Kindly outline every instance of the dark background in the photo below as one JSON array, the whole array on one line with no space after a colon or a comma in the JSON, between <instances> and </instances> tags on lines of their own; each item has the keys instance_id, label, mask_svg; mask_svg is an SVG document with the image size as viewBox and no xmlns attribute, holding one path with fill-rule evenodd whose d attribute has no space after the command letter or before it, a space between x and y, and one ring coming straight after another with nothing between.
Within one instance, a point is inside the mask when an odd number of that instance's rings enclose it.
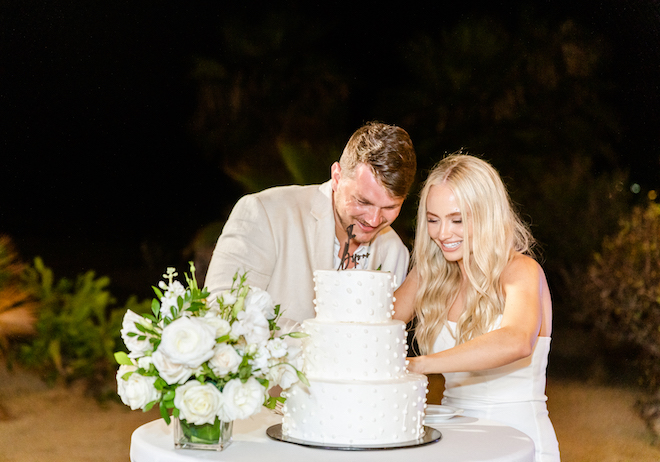
<instances>
[{"instance_id":1,"label":"dark background","mask_svg":"<svg viewBox=\"0 0 660 462\"><path fill-rule=\"evenodd\" d=\"M511 24L521 8L528 4L544 18L574 18L609 39L616 64L612 77L616 85L613 102L622 117L620 163L631 171L630 179L647 189L659 189L660 77L660 9L658 0L413 2L318 3L312 2L260 3L119 1L106 2L2 0L0 10L0 233L10 235L27 261L40 254L59 276L70 276L89 270L112 275L119 287L134 292L132 268L146 268L158 277L165 265L177 264L186 257L183 252L199 228L222 217L244 190L224 173L215 161L202 153L188 125L197 104L197 86L191 75L194 57L218 55L222 20L232 15L248 23L274 11L296 19L321 32L314 44L297 43L301 53L327 53L351 79L353 95L346 117L338 123L344 141L364 121L380 117L370 109L379 87L402 77L388 63L392 48L416 31L437 29L486 11ZM146 297L155 279L139 280Z\"/></svg>"}]
</instances>

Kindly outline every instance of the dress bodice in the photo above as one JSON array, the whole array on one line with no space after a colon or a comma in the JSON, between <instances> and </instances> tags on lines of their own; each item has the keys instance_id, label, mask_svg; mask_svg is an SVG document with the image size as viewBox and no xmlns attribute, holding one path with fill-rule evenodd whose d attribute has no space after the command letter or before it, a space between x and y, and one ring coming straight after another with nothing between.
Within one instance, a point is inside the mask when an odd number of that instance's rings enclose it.
<instances>
[{"instance_id":1,"label":"dress bodice","mask_svg":"<svg viewBox=\"0 0 660 462\"><path fill-rule=\"evenodd\" d=\"M508 403L527 401L546 401L545 389L546 383L546 371L551 341L551 337L539 337L532 354L528 357L500 367L481 371L469 372L444 373L445 381L445 389L444 396L451 399L456 405L465 402L469 406ZM449 326L444 327L434 343L433 352L438 352L454 347L456 342L452 334L455 330L456 323L449 321ZM499 321L494 328L499 328Z\"/></svg>"}]
</instances>

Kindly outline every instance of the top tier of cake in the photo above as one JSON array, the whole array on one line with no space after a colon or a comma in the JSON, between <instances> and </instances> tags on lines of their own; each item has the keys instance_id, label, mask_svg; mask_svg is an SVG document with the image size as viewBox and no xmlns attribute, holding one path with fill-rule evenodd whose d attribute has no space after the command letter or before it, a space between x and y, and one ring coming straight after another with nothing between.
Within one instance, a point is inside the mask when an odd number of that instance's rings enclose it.
<instances>
[{"instance_id":1,"label":"top tier of cake","mask_svg":"<svg viewBox=\"0 0 660 462\"><path fill-rule=\"evenodd\" d=\"M323 321L346 322L379 323L391 320L393 312L393 293L396 286L396 277L389 272L366 270L346 270L342 271L324 270L316 270L314 276L316 298L314 302L316 306L316 320Z\"/></svg>"}]
</instances>

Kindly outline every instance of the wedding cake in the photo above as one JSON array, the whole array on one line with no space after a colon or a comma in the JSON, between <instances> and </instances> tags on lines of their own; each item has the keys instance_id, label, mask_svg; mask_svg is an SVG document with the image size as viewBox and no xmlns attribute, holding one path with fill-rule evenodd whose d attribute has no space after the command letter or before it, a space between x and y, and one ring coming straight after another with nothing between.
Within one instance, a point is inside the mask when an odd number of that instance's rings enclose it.
<instances>
[{"instance_id":1,"label":"wedding cake","mask_svg":"<svg viewBox=\"0 0 660 462\"><path fill-rule=\"evenodd\" d=\"M426 376L408 373L406 369L407 347L404 322L392 320L393 304L394 276L387 272L363 270L315 271L316 318L303 322L302 329L309 336L303 339L303 369L311 386L297 384L287 391L283 411L282 434L287 437L310 442L339 445L378 445L408 442L423 437L423 423L428 382Z\"/></svg>"}]
</instances>

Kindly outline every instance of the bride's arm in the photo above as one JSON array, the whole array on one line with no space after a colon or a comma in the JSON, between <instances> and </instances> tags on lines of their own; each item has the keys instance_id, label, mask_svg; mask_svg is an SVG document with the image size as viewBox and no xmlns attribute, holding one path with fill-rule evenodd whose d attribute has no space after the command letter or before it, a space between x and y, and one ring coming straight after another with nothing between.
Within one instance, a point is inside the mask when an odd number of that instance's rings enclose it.
<instances>
[{"instance_id":1,"label":"bride's arm","mask_svg":"<svg viewBox=\"0 0 660 462\"><path fill-rule=\"evenodd\" d=\"M394 308L395 312L392 319L404 321L406 323L412 320L415 314L413 304L418 282L418 277L416 267L413 267L400 287L395 291L394 296L395 297Z\"/></svg>"},{"instance_id":2,"label":"bride's arm","mask_svg":"<svg viewBox=\"0 0 660 462\"><path fill-rule=\"evenodd\" d=\"M450 349L430 355L409 358L410 362L408 369L412 372L425 373L436 373L483 370L502 366L531 355L540 331L542 316L542 300L545 277L541 268L531 257L519 255L505 269L501 278L506 299L501 327Z\"/></svg>"}]
</instances>

